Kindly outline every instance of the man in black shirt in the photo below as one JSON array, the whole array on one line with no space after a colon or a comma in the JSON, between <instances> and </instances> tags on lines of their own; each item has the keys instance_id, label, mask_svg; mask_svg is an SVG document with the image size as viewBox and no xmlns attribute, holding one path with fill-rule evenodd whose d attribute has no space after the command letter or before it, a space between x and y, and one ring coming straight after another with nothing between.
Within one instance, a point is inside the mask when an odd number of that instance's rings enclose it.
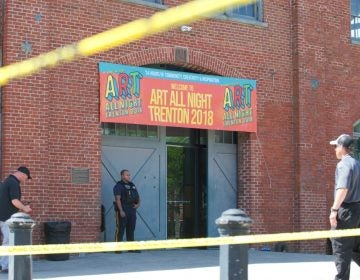
<instances>
[{"instance_id":1,"label":"man in black shirt","mask_svg":"<svg viewBox=\"0 0 360 280\"><path fill-rule=\"evenodd\" d=\"M127 241L134 241L134 234L136 223L136 210L140 205L140 198L137 190L134 184L130 180L130 172L127 170L122 170L120 174L121 176L121 180L117 182L113 189L115 199L114 203L116 215L116 226L115 241L119 242L123 240L123 236L126 229L126 235ZM137 250L132 252L138 252Z\"/></svg>"},{"instance_id":2,"label":"man in black shirt","mask_svg":"<svg viewBox=\"0 0 360 280\"><path fill-rule=\"evenodd\" d=\"M6 246L9 245L9 228L6 222L11 216L20 210L25 213L28 213L32 211L29 205L24 205L21 201L21 191L20 184L25 183L28 179L32 179L29 169L27 167L21 166L12 174L7 177L4 182L0 183L0 224L1 232L3 236L3 240L2 245ZM4 256L0 258L1 272L8 272L8 256Z\"/></svg>"}]
</instances>

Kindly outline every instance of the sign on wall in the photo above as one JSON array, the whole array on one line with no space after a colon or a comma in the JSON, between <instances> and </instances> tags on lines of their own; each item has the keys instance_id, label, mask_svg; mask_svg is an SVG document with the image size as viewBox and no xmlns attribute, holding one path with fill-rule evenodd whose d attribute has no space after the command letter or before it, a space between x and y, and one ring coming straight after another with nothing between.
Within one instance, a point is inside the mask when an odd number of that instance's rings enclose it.
<instances>
[{"instance_id":1,"label":"sign on wall","mask_svg":"<svg viewBox=\"0 0 360 280\"><path fill-rule=\"evenodd\" d=\"M104 122L167 126L222 130L255 132L257 127L256 94L256 80L251 80L164 70L107 63L99 63L100 83L100 121Z\"/></svg>"}]
</instances>

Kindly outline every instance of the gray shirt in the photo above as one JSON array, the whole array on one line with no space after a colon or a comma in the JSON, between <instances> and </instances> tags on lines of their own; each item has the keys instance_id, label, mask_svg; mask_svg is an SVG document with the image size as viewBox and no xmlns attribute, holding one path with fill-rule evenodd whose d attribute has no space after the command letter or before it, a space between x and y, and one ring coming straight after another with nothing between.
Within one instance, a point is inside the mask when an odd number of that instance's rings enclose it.
<instances>
[{"instance_id":1,"label":"gray shirt","mask_svg":"<svg viewBox=\"0 0 360 280\"><path fill-rule=\"evenodd\" d=\"M346 197L344 200L345 203L358 202L360 201L360 162L355 159L349 155L345 155L341 160L336 166L335 177L335 190L342 188L349 189Z\"/></svg>"}]
</instances>

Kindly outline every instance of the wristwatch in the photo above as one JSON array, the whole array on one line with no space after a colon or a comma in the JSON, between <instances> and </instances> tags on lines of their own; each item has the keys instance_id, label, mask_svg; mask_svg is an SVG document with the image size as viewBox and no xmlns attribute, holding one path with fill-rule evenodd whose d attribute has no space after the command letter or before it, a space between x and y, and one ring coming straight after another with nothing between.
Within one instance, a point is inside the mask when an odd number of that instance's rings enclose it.
<instances>
[{"instance_id":1,"label":"wristwatch","mask_svg":"<svg viewBox=\"0 0 360 280\"><path fill-rule=\"evenodd\" d=\"M331 212L338 212L339 209L331 208Z\"/></svg>"}]
</instances>

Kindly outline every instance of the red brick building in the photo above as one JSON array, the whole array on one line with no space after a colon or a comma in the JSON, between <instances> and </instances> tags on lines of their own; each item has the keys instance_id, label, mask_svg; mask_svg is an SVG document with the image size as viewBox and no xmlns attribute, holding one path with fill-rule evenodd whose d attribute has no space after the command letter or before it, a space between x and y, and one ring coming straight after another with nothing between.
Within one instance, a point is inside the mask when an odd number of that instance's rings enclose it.
<instances>
[{"instance_id":1,"label":"red brick building","mask_svg":"<svg viewBox=\"0 0 360 280\"><path fill-rule=\"evenodd\" d=\"M1 89L1 173L3 178L19 165L26 165L31 169L33 180L23 187L24 200L31 201L33 212L32 217L37 223L34 233L34 243L44 243L43 223L47 221L72 221L71 242L89 242L103 240L100 229L101 217L102 192L111 190L113 185L104 180L106 168L117 164L105 164L103 155L109 139L106 125L101 124L99 117L99 62L160 68L255 80L257 85L257 132L236 131L235 147L236 185L236 206L245 210L253 220L252 233L271 233L329 229L328 214L332 202L334 173L336 158L328 141L343 132L359 136L360 80L357 74L360 67L360 51L358 27L360 12L360 1L332 1L284 0L272 1L263 0L256 4L219 15L134 42L91 57L60 65L25 78L13 80ZM10 0L1 2L1 64L6 65L26 59L72 43L105 30L183 3L188 1L167 0L159 1L123 0L91 1ZM149 188L161 188L159 225L162 235L153 235L154 238L169 238L169 200L166 184L170 181L165 172L161 172L153 182L143 174L134 182L140 186L149 182ZM325 251L325 240L291 244L291 250L310 251ZM202 181L206 195L211 196L206 190L210 184L217 184L216 178ZM119 166L109 173L115 176L121 168L128 168L134 173L135 167ZM200 229L197 233L192 232L189 237L210 235ZM143 196L143 211L147 212L147 197ZM139 140L135 150L145 145L146 140ZM112 215L111 206L105 205L106 215ZM168 135L155 134L159 141ZM122 145L120 136L116 145ZM131 142L131 137L123 141Z\"/></svg>"}]
</instances>

